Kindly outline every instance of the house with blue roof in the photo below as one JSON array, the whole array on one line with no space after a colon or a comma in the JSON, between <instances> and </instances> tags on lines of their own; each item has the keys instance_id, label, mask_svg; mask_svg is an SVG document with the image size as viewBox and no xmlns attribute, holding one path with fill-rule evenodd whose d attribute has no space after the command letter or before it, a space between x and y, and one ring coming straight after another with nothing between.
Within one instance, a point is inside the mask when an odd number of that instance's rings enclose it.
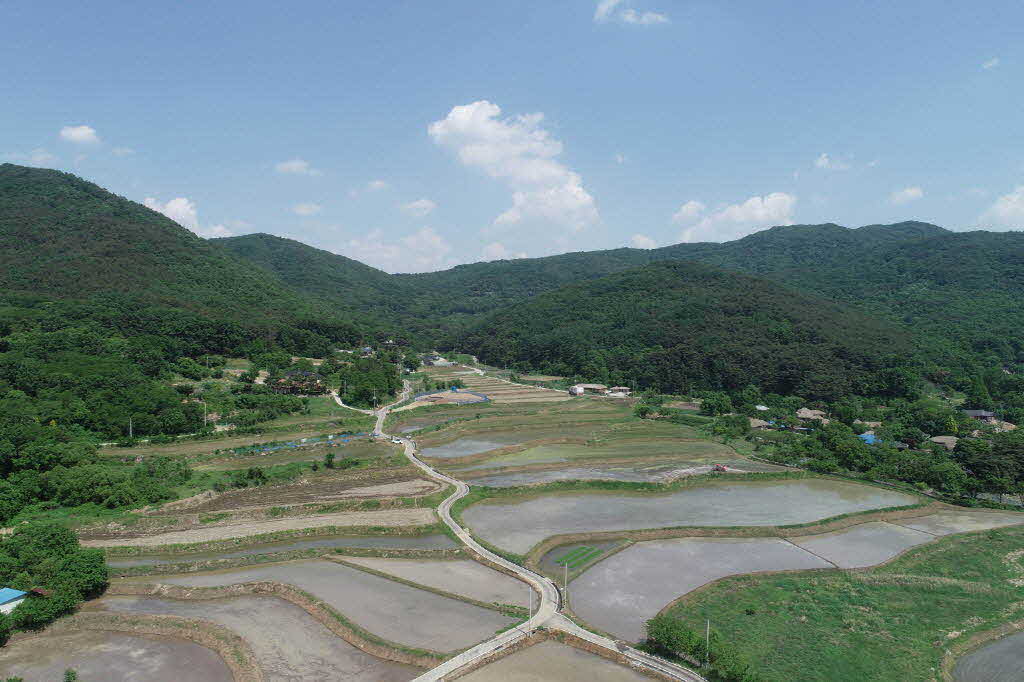
<instances>
[{"instance_id":1,"label":"house with blue roof","mask_svg":"<svg viewBox=\"0 0 1024 682\"><path fill-rule=\"evenodd\" d=\"M27 592L8 587L0 588L0 613L8 614L28 596Z\"/></svg>"}]
</instances>

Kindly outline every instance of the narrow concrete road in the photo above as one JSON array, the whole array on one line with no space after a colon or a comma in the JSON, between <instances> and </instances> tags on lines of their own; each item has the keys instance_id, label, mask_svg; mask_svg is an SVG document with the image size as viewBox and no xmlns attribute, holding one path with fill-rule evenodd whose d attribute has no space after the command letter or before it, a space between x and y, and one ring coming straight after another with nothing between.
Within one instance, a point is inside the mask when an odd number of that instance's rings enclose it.
<instances>
[{"instance_id":1,"label":"narrow concrete road","mask_svg":"<svg viewBox=\"0 0 1024 682\"><path fill-rule=\"evenodd\" d=\"M454 503L469 493L469 486L464 482L437 471L418 458L414 442L408 438L400 437L406 457L432 479L455 486L455 492L439 504L437 511L441 519L465 546L488 562L499 566L517 575L531 586L540 596L540 601L532 618L517 627L502 633L463 652L416 678L413 682L430 682L441 680L458 669L518 641L540 627L560 630L604 648L626 656L633 665L658 671L669 678L689 682L707 682L704 678L694 671L617 643L613 640L591 632L577 625L560 613L562 605L561 592L552 580L492 553L477 542L466 529L459 525L452 517L450 511ZM410 390L409 382L404 382L403 394L395 402L378 410L375 432L383 434L384 422L391 406L404 400Z\"/></svg>"}]
</instances>

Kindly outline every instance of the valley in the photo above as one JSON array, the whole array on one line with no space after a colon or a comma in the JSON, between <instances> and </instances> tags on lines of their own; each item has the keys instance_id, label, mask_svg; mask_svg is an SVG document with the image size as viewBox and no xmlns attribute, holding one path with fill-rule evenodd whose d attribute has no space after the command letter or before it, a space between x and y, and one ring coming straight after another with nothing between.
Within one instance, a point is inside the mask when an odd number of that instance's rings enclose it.
<instances>
[{"instance_id":1,"label":"valley","mask_svg":"<svg viewBox=\"0 0 1024 682\"><path fill-rule=\"evenodd\" d=\"M1013 250L1016 237L962 236L920 222L861 228L787 225L724 244L586 253L479 264L424 275L389 275L352 260L269 235L198 241L180 227L73 176L6 165L0 168L0 226L13 254L30 224L64 226L44 252L54 265L72 269L66 282L9 258L0 316L0 519L0 572L27 606L0 617L0 669L30 680L68 667L91 675L105 654L124 679L344 679L413 680L467 679L892 680L885 644L900 643L899 679L972 681L1010 665L1020 589L1022 442L1024 387L1017 339L1000 326L1020 312L1012 276L986 299L966 331L940 324L920 298L902 296L907 285L960 307L968 291L927 284L953 244ZM134 229L163 246L163 258L131 253L105 263L92 250L62 251L100 223L103 243ZM884 245L896 254L863 283L821 245L837 239L851 247ZM139 266L151 273L147 283L125 286ZM36 205L59 188L68 203ZM1013 265L1000 255L985 276ZM71 205L104 221L79 220Z\"/></svg>"}]
</instances>

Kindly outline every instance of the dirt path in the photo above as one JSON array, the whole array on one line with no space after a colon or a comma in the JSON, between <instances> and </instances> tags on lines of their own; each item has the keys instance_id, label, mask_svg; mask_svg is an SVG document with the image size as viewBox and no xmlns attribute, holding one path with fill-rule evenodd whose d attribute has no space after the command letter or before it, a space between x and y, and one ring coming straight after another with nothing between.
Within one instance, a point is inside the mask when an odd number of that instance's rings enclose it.
<instances>
[{"instance_id":1,"label":"dirt path","mask_svg":"<svg viewBox=\"0 0 1024 682\"><path fill-rule=\"evenodd\" d=\"M317 516L244 523L171 532L141 537L123 537L81 541L82 545L90 547L131 546L156 546L174 544L206 542L265 534L280 531L332 526L375 526L390 527L428 525L436 520L432 509L399 509L395 510L364 512L346 512Z\"/></svg>"}]
</instances>

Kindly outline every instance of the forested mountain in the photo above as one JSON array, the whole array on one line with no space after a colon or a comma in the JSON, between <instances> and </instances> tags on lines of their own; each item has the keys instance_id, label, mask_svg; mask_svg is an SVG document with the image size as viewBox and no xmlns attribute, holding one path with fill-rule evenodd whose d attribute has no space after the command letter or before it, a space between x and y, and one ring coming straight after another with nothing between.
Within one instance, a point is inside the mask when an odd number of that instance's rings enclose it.
<instances>
[{"instance_id":1,"label":"forested mountain","mask_svg":"<svg viewBox=\"0 0 1024 682\"><path fill-rule=\"evenodd\" d=\"M0 326L18 326L18 320L51 318L50 327L79 319L130 335L147 334L171 336L197 352L223 352L248 341L279 339L301 354L334 341L356 342L362 335L349 316L339 316L332 307L299 292L276 276L210 241L202 239L156 211L117 196L72 174L2 163L0 167L0 306Z\"/></svg>"},{"instance_id":2,"label":"forested mountain","mask_svg":"<svg viewBox=\"0 0 1024 682\"><path fill-rule=\"evenodd\" d=\"M384 323L392 313L403 312L409 302L404 293L407 288L394 276L349 258L309 246L297 241L262 233L209 240L209 241L268 271L302 293L321 299L340 309L376 316L378 323Z\"/></svg>"},{"instance_id":3,"label":"forested mountain","mask_svg":"<svg viewBox=\"0 0 1024 682\"><path fill-rule=\"evenodd\" d=\"M892 323L859 313L851 308L761 279L689 261L664 261L558 289L496 312L464 333L455 333L449 343L478 355L483 361L499 364L522 364L551 373L588 376L618 383L631 380L669 392L684 392L698 388L736 390L751 383L776 393L826 399L848 394L897 395L904 389L900 369L911 346L911 335Z\"/></svg>"},{"instance_id":4,"label":"forested mountain","mask_svg":"<svg viewBox=\"0 0 1024 682\"><path fill-rule=\"evenodd\" d=\"M124 293L142 301L237 319L274 318L307 304L278 279L270 277L155 211L112 194L72 175L50 170L0 164L0 286L9 293L25 293L65 299L82 299L94 294Z\"/></svg>"},{"instance_id":5,"label":"forested mountain","mask_svg":"<svg viewBox=\"0 0 1024 682\"><path fill-rule=\"evenodd\" d=\"M550 335L529 317L530 306L581 305L582 298L616 285L622 301L633 300L641 291L659 324L677 315L687 278L648 288L653 274L674 272L651 264L683 261L715 266L709 272L756 275L758 295L769 296L768 315L750 317L742 306L727 305L733 324L745 328L782 317L799 326L809 320L777 305L781 292L829 314L816 320L816 338L839 339L850 331L844 320L858 320L858 327L894 333L899 326L920 350L917 363L939 379L946 367L962 375L1024 361L1019 330L1024 323L1024 236L1019 233L951 232L927 223L913 222L848 229L835 224L779 226L729 243L680 244L653 250L619 249L466 265L435 273L391 275L348 258L266 233L205 241L161 215L68 174L5 164L0 167L0 295L8 307L0 310L0 323L17 326L21 318L87 321L129 335L150 334L175 338L181 352L226 352L254 342L312 356L334 342L348 343L390 336L426 348L439 342L484 344L483 329L519 345L487 351L495 358L526 360L534 367L584 368L576 350L567 350L557 357L527 337ZM620 319L620 334L631 336L630 358L694 342L686 329L652 335L640 320ZM600 332L596 321L561 315L564 339L590 339ZM593 349L604 352L621 346L595 339ZM696 273L692 263L679 272ZM601 298L614 309L619 302ZM818 352L809 344L806 356Z\"/></svg>"}]
</instances>

